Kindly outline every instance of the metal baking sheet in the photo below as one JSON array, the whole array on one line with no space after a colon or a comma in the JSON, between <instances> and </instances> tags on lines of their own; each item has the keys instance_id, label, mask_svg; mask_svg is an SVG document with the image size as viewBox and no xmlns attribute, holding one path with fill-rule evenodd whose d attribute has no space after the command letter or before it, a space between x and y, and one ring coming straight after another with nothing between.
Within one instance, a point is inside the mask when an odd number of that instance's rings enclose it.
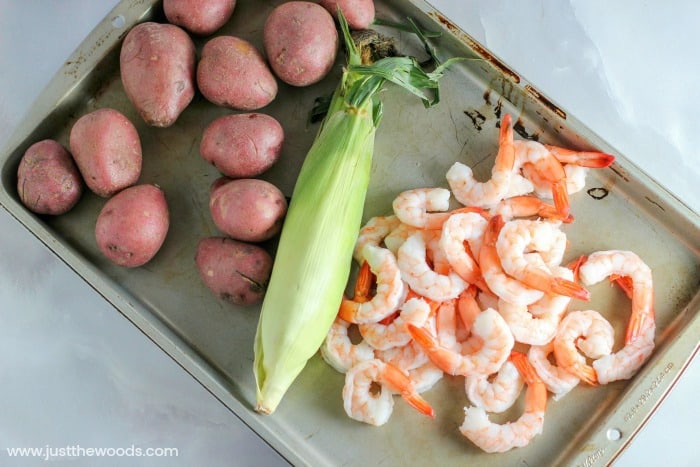
<instances>
[{"instance_id":1,"label":"metal baking sheet","mask_svg":"<svg viewBox=\"0 0 700 467\"><path fill-rule=\"evenodd\" d=\"M560 401L549 403L543 432L529 446L502 454L485 454L458 433L466 401L461 378L446 377L424 397L437 409L437 419L424 418L400 402L388 424L378 428L352 421L343 412L341 394L343 378L317 356L310 361L273 416L254 413L253 341L259 308L238 308L217 299L201 284L193 261L197 240L218 233L208 212L208 189L219 173L200 158L198 151L202 131L214 118L232 111L211 105L199 94L171 129L154 129L143 124L125 96L117 69L120 43L130 26L145 20L164 21L159 1L123 0L91 33L52 80L0 154L2 188L0 203L14 216L225 405L285 457L296 465L465 465L604 465L616 457L657 407L697 351L700 332L700 218L616 150L578 122L569 109L561 108L423 0L377 0L378 17L400 21L409 15L424 27L444 33L435 43L440 55L471 57L451 70L442 82L442 103L429 111L416 99L390 87L383 95L386 110L378 135L365 217L391 212L391 199L404 188L446 185L444 173L455 160L467 162L482 179L489 174L497 139L497 121L506 112L513 115L519 137L577 148L596 148L617 155L614 166L589 174L587 189L571 197L575 223L567 228L571 258L596 250L616 248L636 251L652 268L655 281L658 345L651 359L633 379L596 388L579 386ZM140 182L156 183L164 189L171 211L171 228L161 251L145 267L122 269L106 261L96 247L93 231L96 217L105 200L88 193L70 213L54 218L33 215L20 204L16 189L16 169L27 146L44 138L54 138L67 146L70 127L79 116L101 107L113 107L125 113L138 127L145 161ZM337 65L325 81L304 90L281 85L278 98L262 111L280 119L287 136L281 160L264 176L290 195L299 167L317 127L306 120L315 98L329 93L335 86L342 67L342 53ZM217 33L245 37L261 48L261 26L269 11L281 1L240 0L230 23ZM592 287L594 299L590 304L574 302L573 308L596 308L609 318L619 335L629 316L629 302L608 286ZM404 49L420 55L423 50L410 34L396 33ZM517 406L500 420L518 416ZM206 39L196 38L198 51Z\"/></svg>"}]
</instances>

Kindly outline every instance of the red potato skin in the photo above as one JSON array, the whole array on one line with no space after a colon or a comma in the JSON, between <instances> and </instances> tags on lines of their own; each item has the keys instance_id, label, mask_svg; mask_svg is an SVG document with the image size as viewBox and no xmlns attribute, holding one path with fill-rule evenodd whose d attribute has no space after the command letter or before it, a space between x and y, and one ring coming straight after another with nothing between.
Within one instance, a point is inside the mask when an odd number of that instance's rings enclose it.
<instances>
[{"instance_id":1,"label":"red potato skin","mask_svg":"<svg viewBox=\"0 0 700 467\"><path fill-rule=\"evenodd\" d=\"M60 215L69 211L79 200L83 191L83 181L70 153L64 146L54 140L47 139L33 144L27 150L23 156L18 167L17 178L17 188L20 199L26 207L37 214Z\"/></svg>"},{"instance_id":2,"label":"red potato skin","mask_svg":"<svg viewBox=\"0 0 700 467\"><path fill-rule=\"evenodd\" d=\"M233 178L250 178L261 174L270 168L278 159L281 153L284 139L284 132L280 123L274 118L268 115L259 113L247 113L243 114L226 115L218 118L208 125L203 134L200 146L200 153L203 159L215 166L223 175Z\"/></svg>"},{"instance_id":3,"label":"red potato skin","mask_svg":"<svg viewBox=\"0 0 700 467\"><path fill-rule=\"evenodd\" d=\"M278 88L276 80L260 52L248 41L232 36L218 36L209 40L202 49L200 60L198 64L196 78L199 89L206 99L217 105L238 110L249 111L260 109L273 101L277 94Z\"/></svg>"},{"instance_id":4,"label":"red potato skin","mask_svg":"<svg viewBox=\"0 0 700 467\"><path fill-rule=\"evenodd\" d=\"M273 259L268 252L259 246L224 237L209 237L201 240L197 246L195 261L201 278L206 287L218 297L233 304L246 306L258 303L263 299L269 280L273 263Z\"/></svg>"},{"instance_id":5,"label":"red potato skin","mask_svg":"<svg viewBox=\"0 0 700 467\"><path fill-rule=\"evenodd\" d=\"M169 212L165 196L162 190L154 185L143 184L127 188L115 195L106 202L98 216L95 229L95 236L98 247L107 259L120 266L131 268L140 266L151 260L159 250L164 242L169 228Z\"/></svg>"},{"instance_id":6,"label":"red potato skin","mask_svg":"<svg viewBox=\"0 0 700 467\"><path fill-rule=\"evenodd\" d=\"M210 212L215 225L225 234L237 240L249 242L260 242L271 238L281 230L283 219L287 210L287 202L281 191L275 186L267 181L256 179L236 179L221 184L211 191L210 204Z\"/></svg>"},{"instance_id":7,"label":"red potato skin","mask_svg":"<svg viewBox=\"0 0 700 467\"><path fill-rule=\"evenodd\" d=\"M231 17L234 11L236 4L236 0L163 0L163 7L166 18L171 23L179 26L194 34L204 36L212 34L223 26Z\"/></svg>"},{"instance_id":8,"label":"red potato skin","mask_svg":"<svg viewBox=\"0 0 700 467\"><path fill-rule=\"evenodd\" d=\"M183 29L175 25L146 22L134 26L124 39L120 53L120 69L121 79L127 96L145 122L153 127L170 127L195 96L195 67L196 53L193 41Z\"/></svg>"},{"instance_id":9,"label":"red potato skin","mask_svg":"<svg viewBox=\"0 0 700 467\"><path fill-rule=\"evenodd\" d=\"M317 83L330 72L337 56L339 39L333 18L327 10L318 4L305 1L291 1L280 5L271 12L265 22L263 32L263 45L271 67L277 77L290 85L302 87Z\"/></svg>"},{"instance_id":10,"label":"red potato skin","mask_svg":"<svg viewBox=\"0 0 700 467\"><path fill-rule=\"evenodd\" d=\"M375 6L373 0L320 0L319 4L325 8L333 17L337 19L337 8L340 8L348 23L350 29L356 30L367 29L375 19Z\"/></svg>"},{"instance_id":11,"label":"red potato skin","mask_svg":"<svg viewBox=\"0 0 700 467\"><path fill-rule=\"evenodd\" d=\"M137 130L128 118L118 111L110 108L102 108L83 116L77 120L71 129L70 136L70 149L76 164L88 188L99 196L108 197L123 189L136 183L140 175L142 166L142 152L140 140Z\"/></svg>"}]
</instances>

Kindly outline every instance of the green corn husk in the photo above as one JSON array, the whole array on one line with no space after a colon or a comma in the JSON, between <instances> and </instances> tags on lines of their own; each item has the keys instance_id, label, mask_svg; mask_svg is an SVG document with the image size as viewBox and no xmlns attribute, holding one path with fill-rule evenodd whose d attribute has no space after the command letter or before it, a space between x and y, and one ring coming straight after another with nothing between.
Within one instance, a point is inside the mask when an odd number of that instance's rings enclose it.
<instances>
[{"instance_id":1,"label":"green corn husk","mask_svg":"<svg viewBox=\"0 0 700 467\"><path fill-rule=\"evenodd\" d=\"M335 92L315 140L305 159L295 186L282 231L270 280L263 303L254 343L254 371L257 388L256 411L267 414L275 410L286 392L311 357L317 352L336 316L350 272L353 250L361 222L366 193L369 182L375 135L381 116L381 103L375 96L386 81L394 82L420 97L427 107L438 102L438 80L453 59L438 67L431 73L425 73L412 57L387 57L368 65L362 65L360 53L353 42L344 17L340 13L339 20L348 55L348 65ZM430 99L425 91L432 92Z\"/></svg>"}]
</instances>

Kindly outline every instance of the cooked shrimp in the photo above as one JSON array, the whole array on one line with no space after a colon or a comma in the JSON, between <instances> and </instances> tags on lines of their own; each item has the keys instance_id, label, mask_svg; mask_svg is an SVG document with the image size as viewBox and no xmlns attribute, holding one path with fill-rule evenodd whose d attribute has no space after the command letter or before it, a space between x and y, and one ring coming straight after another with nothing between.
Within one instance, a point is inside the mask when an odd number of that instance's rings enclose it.
<instances>
[{"instance_id":1,"label":"cooked shrimp","mask_svg":"<svg viewBox=\"0 0 700 467\"><path fill-rule=\"evenodd\" d=\"M479 336L471 335L471 329L476 318L482 311L475 299L475 289L471 287L460 294L460 296L456 299L441 302L436 314L436 329L434 333L440 346L449 349L463 353L473 353L480 349L483 343Z\"/></svg>"},{"instance_id":2,"label":"cooked shrimp","mask_svg":"<svg viewBox=\"0 0 700 467\"><path fill-rule=\"evenodd\" d=\"M555 400L560 399L578 385L580 381L578 377L560 367L553 364L548 358L554 351L554 343L551 341L545 345L531 346L528 352L528 359L546 386L548 391L552 393Z\"/></svg>"},{"instance_id":3,"label":"cooked shrimp","mask_svg":"<svg viewBox=\"0 0 700 467\"><path fill-rule=\"evenodd\" d=\"M472 334L479 337L483 343L475 353L464 354L441 346L436 336L432 335L428 330L411 324L407 325L410 334L423 348L433 362L445 372L452 375L466 375L473 372L488 374L496 372L507 359L514 344L513 336L503 318L494 309L486 309L478 315L472 327Z\"/></svg>"},{"instance_id":4,"label":"cooked shrimp","mask_svg":"<svg viewBox=\"0 0 700 467\"><path fill-rule=\"evenodd\" d=\"M542 218L553 220L559 220L565 223L571 223L574 217L570 215L564 217L557 211L556 207L535 196L529 195L523 195L506 198L490 211L490 215L501 215L505 221L517 218L531 217L536 216Z\"/></svg>"},{"instance_id":5,"label":"cooked shrimp","mask_svg":"<svg viewBox=\"0 0 700 467\"><path fill-rule=\"evenodd\" d=\"M543 345L551 341L556 335L561 318L566 311L571 298L556 294L545 294L541 299L529 306L513 305L503 300L499 300L498 311L508 324L517 342L533 345ZM555 273L558 277L573 278L573 272L567 268L556 268Z\"/></svg>"},{"instance_id":6,"label":"cooked shrimp","mask_svg":"<svg viewBox=\"0 0 700 467\"><path fill-rule=\"evenodd\" d=\"M375 349L381 350L385 350L392 347L399 347L410 343L411 337L406 327L410 323L418 326L422 326L427 322L431 315L433 309L437 308L437 302L431 302L430 304L421 298L411 298L401 306L399 315L388 324L379 322L359 324L359 331L365 341Z\"/></svg>"},{"instance_id":7,"label":"cooked shrimp","mask_svg":"<svg viewBox=\"0 0 700 467\"><path fill-rule=\"evenodd\" d=\"M654 342L655 326L652 322L652 325L646 327L642 334L638 335L631 343L627 344L621 349L613 354L606 355L592 362L592 365L596 372L599 384L606 384L612 381L627 379L631 378L650 356L655 346Z\"/></svg>"},{"instance_id":8,"label":"cooked shrimp","mask_svg":"<svg viewBox=\"0 0 700 467\"><path fill-rule=\"evenodd\" d=\"M446 174L447 181L456 199L465 206L473 206L490 207L495 205L508 196L514 172L515 156L513 133L510 114L506 114L502 120L499 135L499 147L491 173L491 178L485 182L478 182L474 177L471 168L464 164L457 162L450 167Z\"/></svg>"},{"instance_id":9,"label":"cooked shrimp","mask_svg":"<svg viewBox=\"0 0 700 467\"><path fill-rule=\"evenodd\" d=\"M416 391L414 385L408 376L394 366L375 359L359 362L347 371L343 391L344 408L348 416L356 420L377 426L385 424L391 415L394 403L393 396L394 391L398 392L409 404L423 414L434 417L434 412L432 408ZM381 389L376 392L374 383L379 383Z\"/></svg>"},{"instance_id":10,"label":"cooked shrimp","mask_svg":"<svg viewBox=\"0 0 700 467\"><path fill-rule=\"evenodd\" d=\"M515 140L514 145L516 162L515 165L516 170L521 168L526 178L532 179L531 174L536 174L539 183L545 183L549 185L551 195L557 210L564 219L569 216L569 202L566 181L566 174L562 165L557 159L545 146L538 142L529 140Z\"/></svg>"},{"instance_id":11,"label":"cooked shrimp","mask_svg":"<svg viewBox=\"0 0 700 467\"><path fill-rule=\"evenodd\" d=\"M535 302L544 296L544 292L528 287L521 282L508 276L503 269L501 263L496 247L496 242L504 222L500 215L496 215L491 218L484 234L483 242L479 257L479 262L481 269L483 278L492 292L501 299L513 304L526 306Z\"/></svg>"},{"instance_id":12,"label":"cooked shrimp","mask_svg":"<svg viewBox=\"0 0 700 467\"><path fill-rule=\"evenodd\" d=\"M403 223L413 227L430 229L441 228L442 224L447 218L449 214L445 212L449 209L449 205L451 193L448 189L442 188L417 188L402 192L393 200L393 209L396 216Z\"/></svg>"},{"instance_id":13,"label":"cooked shrimp","mask_svg":"<svg viewBox=\"0 0 700 467\"><path fill-rule=\"evenodd\" d=\"M560 147L552 145L544 145L547 150L560 162L563 164L569 164L589 168L604 168L609 166L615 161L615 156L606 153L595 151L579 151Z\"/></svg>"},{"instance_id":14,"label":"cooked shrimp","mask_svg":"<svg viewBox=\"0 0 700 467\"><path fill-rule=\"evenodd\" d=\"M473 255L477 255L480 249L482 236L488 221L481 215L474 213L459 213L450 216L443 226L439 244L453 270L468 283L479 285L483 291L487 287L483 280L479 266ZM464 244L468 244L468 249Z\"/></svg>"},{"instance_id":15,"label":"cooked shrimp","mask_svg":"<svg viewBox=\"0 0 700 467\"><path fill-rule=\"evenodd\" d=\"M554 340L554 352L558 366L573 374L583 381L591 385L598 385L598 380L595 369L586 363L586 358L580 354L578 349L591 359L596 359L611 353L614 342L614 330L608 321L595 310L576 310L569 313L563 318Z\"/></svg>"},{"instance_id":16,"label":"cooked shrimp","mask_svg":"<svg viewBox=\"0 0 700 467\"><path fill-rule=\"evenodd\" d=\"M490 421L484 409L479 407L465 407L465 420L460 427L461 433L484 451L490 453L507 451L513 448L526 446L533 438L542 432L547 399L547 389L525 355L519 352L513 352L511 360L522 376L527 386L525 397L524 412L516 421L499 425Z\"/></svg>"},{"instance_id":17,"label":"cooked shrimp","mask_svg":"<svg viewBox=\"0 0 700 467\"><path fill-rule=\"evenodd\" d=\"M337 317L330 329L320 349L321 355L326 362L339 372L344 373L357 363L374 358L374 351L364 340L354 345L348 334L351 324Z\"/></svg>"},{"instance_id":18,"label":"cooked shrimp","mask_svg":"<svg viewBox=\"0 0 700 467\"><path fill-rule=\"evenodd\" d=\"M499 413L503 412L510 408L518 398L523 387L524 381L514 364L510 361L506 361L495 375L471 374L467 375L465 379L465 390L468 397L472 404L483 409L488 412Z\"/></svg>"},{"instance_id":19,"label":"cooked shrimp","mask_svg":"<svg viewBox=\"0 0 700 467\"><path fill-rule=\"evenodd\" d=\"M646 334L647 327L654 326L655 321L653 284L651 269L642 261L640 257L631 251L615 250L601 251L590 254L579 268L579 275L583 283L587 285L593 285L611 275L630 276L632 284L632 311L625 337L625 343L629 344L638 337Z\"/></svg>"},{"instance_id":20,"label":"cooked shrimp","mask_svg":"<svg viewBox=\"0 0 700 467\"><path fill-rule=\"evenodd\" d=\"M426 242L430 242L432 238L440 236L440 230L425 230L410 226L401 222L397 227L390 232L384 239L384 243L389 250L396 256L398 256L398 250L403 243L412 235L418 233L422 234Z\"/></svg>"},{"instance_id":21,"label":"cooked shrimp","mask_svg":"<svg viewBox=\"0 0 700 467\"><path fill-rule=\"evenodd\" d=\"M545 252L550 246L562 241L557 239L558 236L564 238L563 232L548 222L536 221L524 219L516 219L506 223L500 232L496 243L496 247L503 270L529 287L548 293L553 293L585 300L590 300L590 294L584 287L577 283L551 274L527 261L524 257L524 253L534 251Z\"/></svg>"},{"instance_id":22,"label":"cooked shrimp","mask_svg":"<svg viewBox=\"0 0 700 467\"><path fill-rule=\"evenodd\" d=\"M576 193L584 188L586 184L586 178L590 168L572 164L564 164L563 166L566 178L566 190L569 195ZM552 197L552 190L549 181L540 176L535 170L529 170L526 166L523 170L533 187L534 193L539 197L547 199Z\"/></svg>"},{"instance_id":23,"label":"cooked shrimp","mask_svg":"<svg viewBox=\"0 0 700 467\"><path fill-rule=\"evenodd\" d=\"M376 216L369 219L365 225L360 229L356 243L353 255L355 259L358 263L362 263L364 258L362 253L365 245L381 246L383 239L399 226L401 222L396 216Z\"/></svg>"},{"instance_id":24,"label":"cooked shrimp","mask_svg":"<svg viewBox=\"0 0 700 467\"><path fill-rule=\"evenodd\" d=\"M338 315L346 321L357 323L366 323L379 321L396 311L403 301L407 291L404 283L395 257L388 249L367 244L363 249L362 256L369 266L371 271L376 276L376 293L369 301L360 301L343 297ZM357 281L363 280L361 275ZM367 290L362 292L367 295Z\"/></svg>"},{"instance_id":25,"label":"cooked shrimp","mask_svg":"<svg viewBox=\"0 0 700 467\"><path fill-rule=\"evenodd\" d=\"M432 300L441 301L456 297L469 285L455 272L451 271L447 274L440 274L431 268L426 259L426 243L421 233L414 233L402 244L398 251L398 265L403 279L415 292Z\"/></svg>"},{"instance_id":26,"label":"cooked shrimp","mask_svg":"<svg viewBox=\"0 0 700 467\"><path fill-rule=\"evenodd\" d=\"M374 352L375 357L385 362L393 365L404 371L409 371L420 367L430 360L418 343L411 339L409 343L405 345L394 347L382 350L375 349ZM431 316L424 325L435 332L436 329L436 316Z\"/></svg>"}]
</instances>

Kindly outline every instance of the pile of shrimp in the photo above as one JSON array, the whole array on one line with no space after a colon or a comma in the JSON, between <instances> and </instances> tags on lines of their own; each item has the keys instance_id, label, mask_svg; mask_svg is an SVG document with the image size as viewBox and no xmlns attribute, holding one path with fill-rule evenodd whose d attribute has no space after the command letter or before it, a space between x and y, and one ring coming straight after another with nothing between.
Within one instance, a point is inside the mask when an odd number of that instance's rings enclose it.
<instances>
[{"instance_id":1,"label":"pile of shrimp","mask_svg":"<svg viewBox=\"0 0 700 467\"><path fill-rule=\"evenodd\" d=\"M353 256L360 266L352 297L344 296L336 319L321 349L322 358L346 377L342 395L346 414L356 420L374 425L386 424L392 413L395 393L426 416L436 416L430 405L421 395L447 374L463 378L469 405L460 432L485 452L501 452L526 445L542 431L548 395L559 400L580 383L595 386L630 377L644 364L654 347L655 329L651 270L634 252L619 250L599 251L563 264L568 242L561 225L573 223L568 196L584 188L587 170L609 166L615 158L605 153L575 151L514 138L510 115L505 115L500 125L498 149L489 181L477 182L469 167L457 161L445 174L450 188L417 188L400 193L393 202L393 215L371 218L360 231ZM631 315L623 347L614 351L614 327L596 310L569 310L571 299L589 301L589 287L609 277L631 300ZM518 400L525 386L524 411L517 420L501 424L490 421L487 414L505 412Z\"/></svg>"}]
</instances>

